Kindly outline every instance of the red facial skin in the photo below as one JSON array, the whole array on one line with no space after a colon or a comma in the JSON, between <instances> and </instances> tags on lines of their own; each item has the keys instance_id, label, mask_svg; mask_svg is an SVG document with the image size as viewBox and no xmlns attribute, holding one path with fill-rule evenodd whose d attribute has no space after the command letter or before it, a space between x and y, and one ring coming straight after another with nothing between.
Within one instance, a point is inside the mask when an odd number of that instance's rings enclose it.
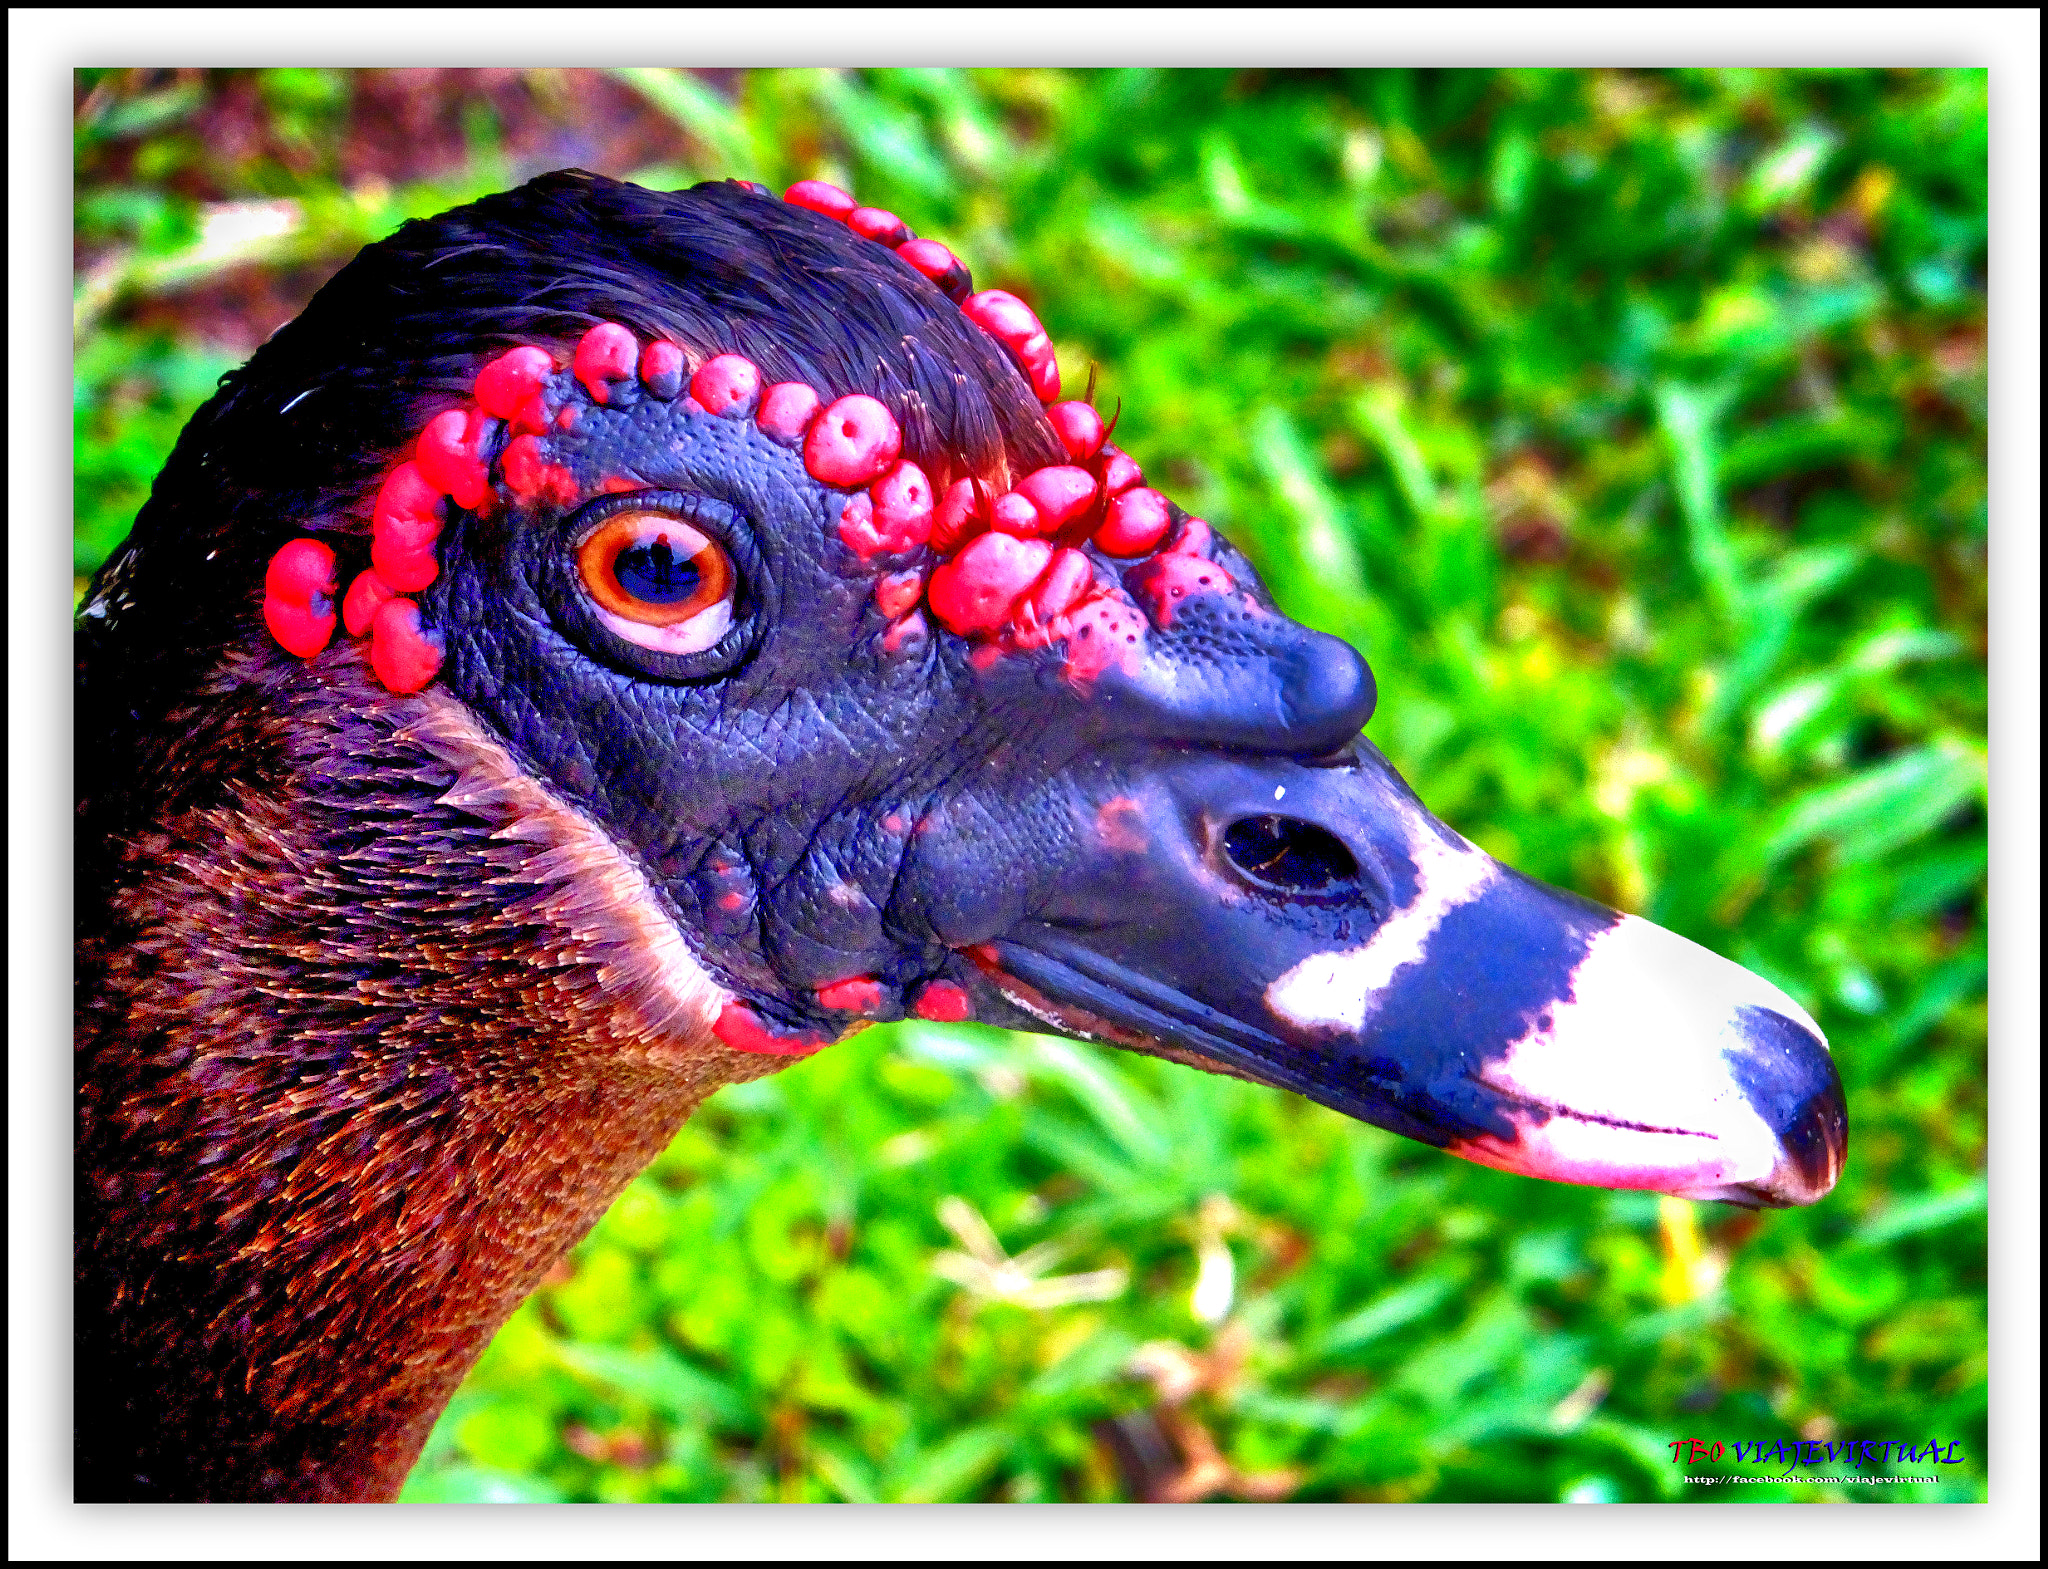
<instances>
[{"instance_id":1,"label":"red facial skin","mask_svg":"<svg viewBox=\"0 0 2048 1569\"><path fill-rule=\"evenodd\" d=\"M879 401L864 394L853 394L835 401L818 415L805 437L803 450L806 468L813 478L840 488L853 488L877 478L897 460L901 449L901 431L893 414Z\"/></svg>"},{"instance_id":2,"label":"red facial skin","mask_svg":"<svg viewBox=\"0 0 2048 1569\"><path fill-rule=\"evenodd\" d=\"M639 359L638 341L630 330L616 323L600 323L586 332L575 353L572 367L576 377L587 389L593 401L603 407L610 396L609 381L627 379L636 375Z\"/></svg>"},{"instance_id":3,"label":"red facial skin","mask_svg":"<svg viewBox=\"0 0 2048 1569\"><path fill-rule=\"evenodd\" d=\"M820 1005L829 1009L860 1014L872 1014L880 1011L885 1001L885 992L873 975L855 975L816 988L816 995Z\"/></svg>"},{"instance_id":4,"label":"red facial skin","mask_svg":"<svg viewBox=\"0 0 2048 1569\"><path fill-rule=\"evenodd\" d=\"M857 492L844 502L836 532L863 563L931 546L943 559L928 576L916 569L879 575L874 591L888 653L929 636L920 598L951 632L977 640L970 661L980 670L1005 654L1068 641L1067 679L1082 687L1112 664L1132 669L1146 620L1121 586L1096 582L1090 557L1073 547L1089 530L1102 553L1129 560L1156 552L1172 517L1166 498L1138 487L1140 468L1111 444L1100 413L1079 400L1053 404L1047 414L1072 462L1025 473L1001 496L968 477L935 500L924 471L899 457L903 433L892 412L876 398L853 393L822 409L816 389L797 382L762 387L758 367L739 354L718 354L691 376L683 412L754 418L771 440L801 446L807 472L825 484ZM569 430L580 409L573 403L547 407L554 360L544 349L522 345L488 362L475 379L476 405L436 415L415 445L416 457L388 474L374 512L371 572L358 574L344 615L352 634L389 627L378 641L394 681L423 684L439 666L438 647L420 628L416 605L386 620L391 600L432 585L446 499L478 512L495 501L483 456L495 416L518 430L498 460L503 482L514 495L569 506L582 499L568 469L549 462L542 441L554 422ZM595 403L607 403L611 384L638 374L657 398L681 397L686 355L677 344L657 339L643 351L629 328L600 322L578 341L572 369ZM1133 574L1157 625L1165 628L1186 596L1232 587L1229 574L1206 560L1207 526L1191 520L1170 551ZM820 182L800 182L788 198L906 251L906 259L934 278L965 271L945 246L911 239L893 213L855 206L847 194ZM1002 290L966 298L961 310L1015 353L1043 398L1057 396L1050 341L1030 307ZM318 651L333 628L320 626L320 604L276 598L280 641ZM599 483L599 494L635 488L622 476Z\"/></svg>"},{"instance_id":5,"label":"red facial skin","mask_svg":"<svg viewBox=\"0 0 2048 1569\"><path fill-rule=\"evenodd\" d=\"M973 1018L972 1000L966 991L954 982L939 980L928 984L919 993L911 1009L917 1017L937 1022L960 1022Z\"/></svg>"},{"instance_id":6,"label":"red facial skin","mask_svg":"<svg viewBox=\"0 0 2048 1569\"><path fill-rule=\"evenodd\" d=\"M507 486L517 494L529 498L544 496L565 506L577 498L574 479L565 468L547 463L536 438L530 435L515 438L507 447L501 459L501 467Z\"/></svg>"},{"instance_id":7,"label":"red facial skin","mask_svg":"<svg viewBox=\"0 0 2048 1569\"><path fill-rule=\"evenodd\" d=\"M756 418L758 427L773 439L784 445L794 445L802 439L818 412L821 402L819 394L806 384L791 382L773 384L763 393Z\"/></svg>"},{"instance_id":8,"label":"red facial skin","mask_svg":"<svg viewBox=\"0 0 2048 1569\"><path fill-rule=\"evenodd\" d=\"M690 379L690 395L711 414L736 418L752 415L761 385L760 373L751 362L738 355L723 354L705 362Z\"/></svg>"},{"instance_id":9,"label":"red facial skin","mask_svg":"<svg viewBox=\"0 0 2048 1569\"><path fill-rule=\"evenodd\" d=\"M713 1035L729 1048L749 1053L797 1057L808 1056L833 1043L830 1038L805 1034L782 1035L773 1031L750 1006L735 999L725 1004L713 1026Z\"/></svg>"},{"instance_id":10,"label":"red facial skin","mask_svg":"<svg viewBox=\"0 0 2048 1569\"><path fill-rule=\"evenodd\" d=\"M378 609L371 623L371 665L381 683L394 694L419 691L437 675L445 656L438 640L424 631L418 606L410 599L395 596Z\"/></svg>"}]
</instances>

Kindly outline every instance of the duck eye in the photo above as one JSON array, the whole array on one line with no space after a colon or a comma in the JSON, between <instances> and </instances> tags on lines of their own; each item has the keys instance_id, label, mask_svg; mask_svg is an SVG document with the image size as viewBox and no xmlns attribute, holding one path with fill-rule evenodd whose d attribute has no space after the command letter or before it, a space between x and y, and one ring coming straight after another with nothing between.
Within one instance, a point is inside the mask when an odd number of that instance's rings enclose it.
<instances>
[{"instance_id":1,"label":"duck eye","mask_svg":"<svg viewBox=\"0 0 2048 1569\"><path fill-rule=\"evenodd\" d=\"M735 577L731 560L724 548L697 529L663 512L635 510L607 516L575 549L579 575L601 621L611 631L634 644L664 653L687 654L710 648L722 638L732 623Z\"/></svg>"}]
</instances>

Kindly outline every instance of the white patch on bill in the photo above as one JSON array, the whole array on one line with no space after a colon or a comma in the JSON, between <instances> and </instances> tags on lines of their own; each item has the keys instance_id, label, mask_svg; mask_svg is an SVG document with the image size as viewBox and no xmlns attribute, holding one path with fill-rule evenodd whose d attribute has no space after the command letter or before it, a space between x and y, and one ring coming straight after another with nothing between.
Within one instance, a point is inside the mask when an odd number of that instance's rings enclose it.
<instances>
[{"instance_id":1,"label":"white patch on bill","mask_svg":"<svg viewBox=\"0 0 2048 1569\"><path fill-rule=\"evenodd\" d=\"M1364 946L1309 955L1267 986L1265 1004L1278 1017L1300 1028L1360 1030L1397 972L1424 959L1436 930L1452 911L1476 898L1500 877L1499 863L1460 838L1454 848L1433 825L1418 824L1411 845L1417 872L1417 893L1408 905L1387 919Z\"/></svg>"},{"instance_id":2,"label":"white patch on bill","mask_svg":"<svg viewBox=\"0 0 2048 1569\"><path fill-rule=\"evenodd\" d=\"M1596 938L1572 975L1571 993L1480 1074L1480 1081L1549 1118L1529 1117L1512 1149L1484 1139L1456 1151L1481 1162L1554 1179L1633 1187L1704 1197L1731 1183L1768 1183L1783 1157L1777 1133L1763 1120L1736 1079L1729 1058L1746 1047L1739 1010L1750 1006L1781 1014L1825 1041L1811 1017L1777 987L1710 950L1638 918L1628 916Z\"/></svg>"}]
</instances>

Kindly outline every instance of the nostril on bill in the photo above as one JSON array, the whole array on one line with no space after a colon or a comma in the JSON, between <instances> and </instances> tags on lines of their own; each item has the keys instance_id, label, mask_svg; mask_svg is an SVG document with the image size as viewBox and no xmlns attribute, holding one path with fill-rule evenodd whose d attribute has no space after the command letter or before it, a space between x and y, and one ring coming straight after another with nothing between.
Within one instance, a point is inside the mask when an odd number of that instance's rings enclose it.
<instances>
[{"instance_id":1,"label":"nostril on bill","mask_svg":"<svg viewBox=\"0 0 2048 1569\"><path fill-rule=\"evenodd\" d=\"M1261 814L1234 821L1223 833L1221 846L1224 859L1243 880L1264 891L1289 897L1346 894L1358 891L1362 881L1359 864L1349 849L1333 834L1309 822L1277 814Z\"/></svg>"}]
</instances>

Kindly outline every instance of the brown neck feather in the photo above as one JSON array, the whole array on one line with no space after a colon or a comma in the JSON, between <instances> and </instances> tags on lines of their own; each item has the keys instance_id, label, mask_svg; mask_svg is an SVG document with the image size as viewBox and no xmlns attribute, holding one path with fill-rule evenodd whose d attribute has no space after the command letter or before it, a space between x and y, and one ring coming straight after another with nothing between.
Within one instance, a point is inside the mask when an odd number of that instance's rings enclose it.
<instances>
[{"instance_id":1,"label":"brown neck feather","mask_svg":"<svg viewBox=\"0 0 2048 1569\"><path fill-rule=\"evenodd\" d=\"M140 762L159 797L126 844L103 910L81 910L79 1069L77 1488L80 1499L371 1499L395 1494L443 1404L496 1328L709 1092L784 1064L728 1051L708 1034L721 998L637 867L596 825L529 776L460 703L440 691L395 698L367 679L356 650L340 647L309 665L252 654L206 703L205 746L173 738Z\"/></svg>"}]
</instances>

